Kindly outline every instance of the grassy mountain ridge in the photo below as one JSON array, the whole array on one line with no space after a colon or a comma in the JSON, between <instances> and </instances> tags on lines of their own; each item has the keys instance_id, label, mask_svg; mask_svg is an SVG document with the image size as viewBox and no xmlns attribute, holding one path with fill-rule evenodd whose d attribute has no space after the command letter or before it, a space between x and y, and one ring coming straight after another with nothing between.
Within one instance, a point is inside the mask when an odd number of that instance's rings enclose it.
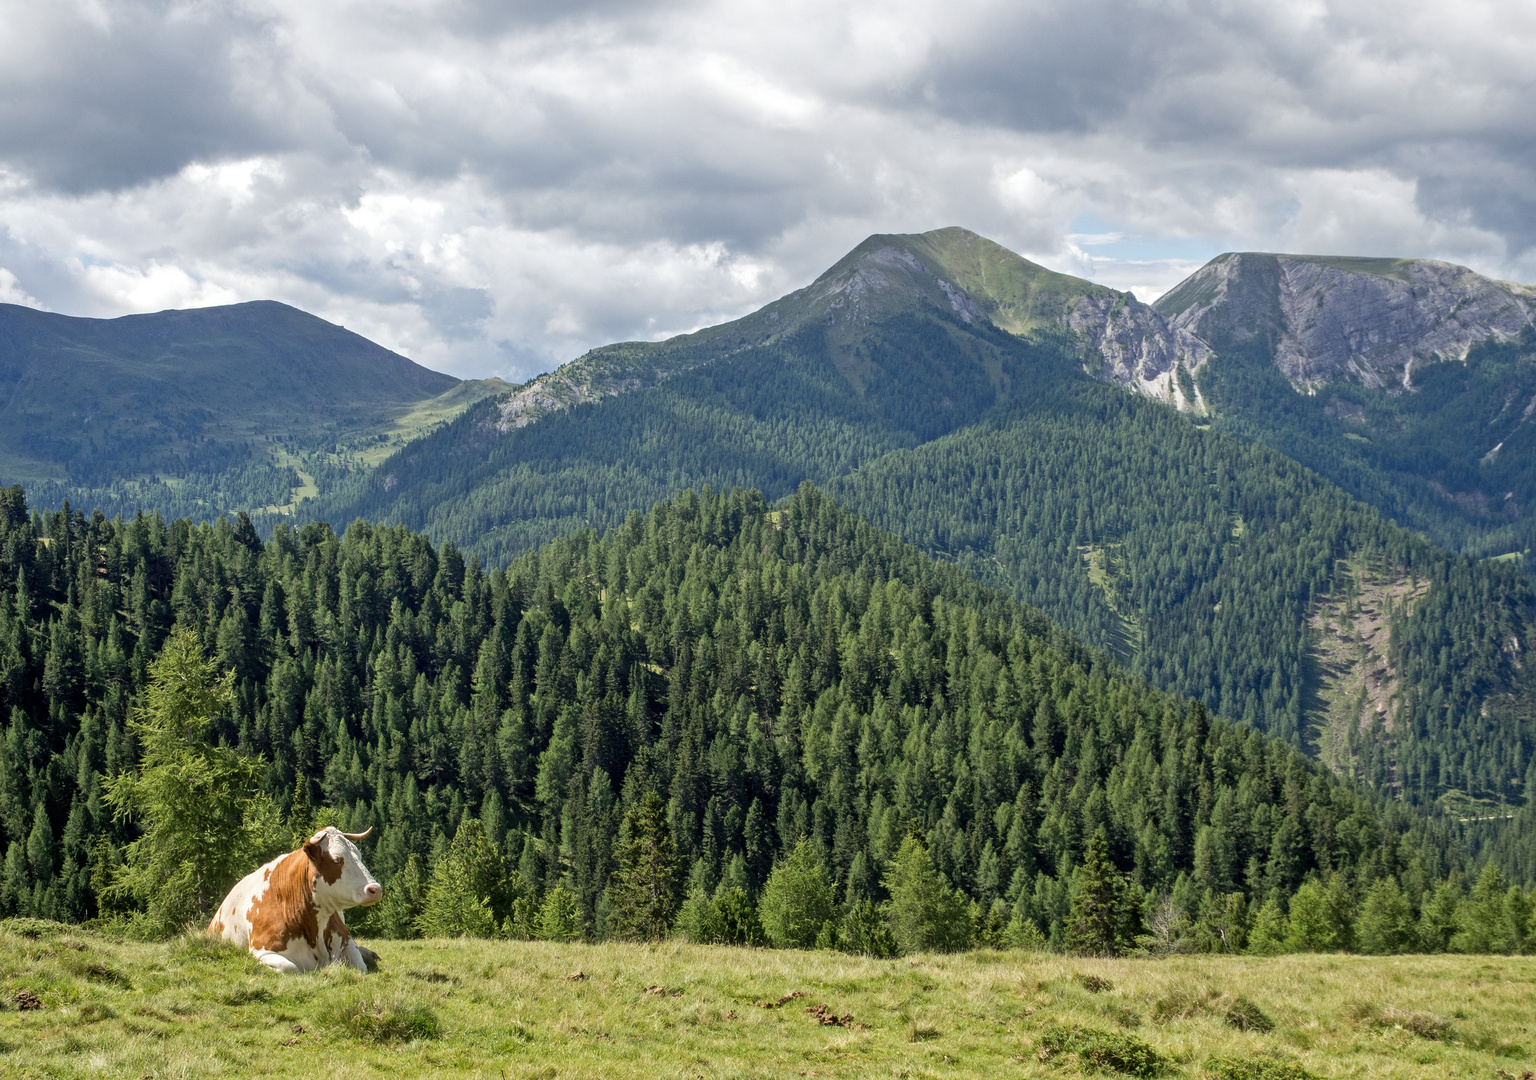
<instances>
[{"instance_id":1,"label":"grassy mountain ridge","mask_svg":"<svg viewBox=\"0 0 1536 1080\"><path fill-rule=\"evenodd\" d=\"M260 302L105 319L78 318L0 304L0 479L25 482L44 506L70 499L111 512L133 513L139 507L204 516L290 504L296 491L331 485L333 475L367 464L369 456L449 417L473 399L509 389L498 380L462 383L456 378L428 370L349 331L284 304Z\"/></svg>"}]
</instances>

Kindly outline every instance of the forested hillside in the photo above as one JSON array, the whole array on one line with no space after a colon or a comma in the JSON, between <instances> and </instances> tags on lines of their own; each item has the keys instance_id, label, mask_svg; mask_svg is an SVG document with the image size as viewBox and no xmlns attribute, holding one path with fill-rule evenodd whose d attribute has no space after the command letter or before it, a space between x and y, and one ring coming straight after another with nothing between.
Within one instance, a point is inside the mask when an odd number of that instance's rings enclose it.
<instances>
[{"instance_id":1,"label":"forested hillside","mask_svg":"<svg viewBox=\"0 0 1536 1080\"><path fill-rule=\"evenodd\" d=\"M259 533L281 520L347 522L361 518L417 529L496 568L578 529L610 529L685 487L758 488L771 503L809 479L888 530L1033 605L1159 688L1196 698L1226 718L1248 722L1399 799L1448 805L1458 817L1503 817L1524 800L1536 736L1536 696L1525 661L1536 598L1513 564L1457 562L1289 458L1253 444L1272 442L1413 524L1434 525L1412 509L1443 498L1380 454L1449 460L1454 442L1424 437L1426 424L1476 426L1498 401L1508 430L1505 451L1476 466L1482 477L1518 482L1525 459L1523 345L1483 346L1468 364L1431 364L1416 394L1372 398L1379 434L1286 444L1273 433L1345 423L1341 400L1385 392L1343 388L1329 403L1296 395L1270 358L1226 351L1198 369L1203 396L1178 364L1179 401L1203 400L1217 415L1191 418L1096 379L1132 353L1173 363L1177 344L1114 321L1138 314L1108 291L1050 273L962 229L914 236L873 236L814 283L743 319L667 342L607 346L508 395L470 405L459 417L388 455L386 446L311 456L319 498L293 507L296 518L256 514ZM1107 311L1098 362L1059 323L1082 304ZM291 471L250 465L252 483L288 485ZM216 506L190 475L180 482L178 498ZM132 504L120 491L105 503L109 514ZM1379 456L1368 461L1333 454L1339 447ZM457 398L432 423L469 404ZM1466 485L1442 469L1449 491Z\"/></svg>"},{"instance_id":2,"label":"forested hillside","mask_svg":"<svg viewBox=\"0 0 1536 1080\"><path fill-rule=\"evenodd\" d=\"M1504 342L1488 341L1472 347L1465 362L1436 363L1415 370L1412 390L1367 387L1340 378L1313 393L1299 393L1273 365L1268 342L1257 342L1229 349L1201 370L1199 380L1215 428L1270 446L1311 468L1404 525L1420 531L1448 549L1481 557L1528 551L1532 543L1532 508L1536 506L1536 429L1529 406L1536 397L1536 334L1528 330L1523 337Z\"/></svg>"},{"instance_id":3,"label":"forested hillside","mask_svg":"<svg viewBox=\"0 0 1536 1080\"><path fill-rule=\"evenodd\" d=\"M1024 417L1001 417L919 448L892 454L829 485L829 493L872 521L1010 591L1113 653L1158 686L1203 699L1222 715L1244 720L1300 746L1311 745L1332 724L1345 748L1333 764L1398 797L1429 803L1448 790L1517 803L1523 798L1536 734L1523 658L1533 596L1513 566L1453 559L1274 451L1197 429L1161 405L1087 386L1066 390ZM1376 698L1348 698L1352 687L1319 661L1324 630L1312 616L1320 606L1336 611L1332 634L1355 634L1355 622L1342 609L1359 573L1397 585L1397 603L1383 605Z\"/></svg>"},{"instance_id":4,"label":"forested hillside","mask_svg":"<svg viewBox=\"0 0 1536 1080\"><path fill-rule=\"evenodd\" d=\"M609 528L683 486L754 486L775 500L810 478L877 524L1026 601L1163 688L1202 699L1212 709L1310 750L1326 743L1330 765L1402 798L1429 803L1452 791L1497 805L1522 801L1536 735L1520 656L1534 597L1513 566L1460 564L1280 454L1192 424L1165 406L1088 379L1060 338L1015 338L932 307L864 329L873 377L858 387L844 376L823 329L698 365L658 386L545 414L534 424L502 431L489 401L389 460L374 477L359 477L348 500L314 510L343 521L359 515L407 524L498 565L550 538L584 527ZM1397 600L1379 605L1380 641L1344 666L1323 647L1357 632L1360 573L1378 577Z\"/></svg>"},{"instance_id":5,"label":"forested hillside","mask_svg":"<svg viewBox=\"0 0 1536 1080\"><path fill-rule=\"evenodd\" d=\"M128 721L159 646L174 626L196 634L218 669L235 672L235 698L215 737L265 761L265 792L278 807L329 804L349 826L378 828L369 861L387 882L421 855L431 867L465 819L475 815L535 897L558 884L573 895L586 933L601 935L619 822L649 792L662 798L670 840L699 887L724 879L754 891L795 841L809 837L843 896L881 898L883 874L908 831L923 836L938 868L970 897L1060 935L1090 837L1102 833L1112 863L1152 895L1167 889L1193 909L1231 892L1282 901L1310 875L1358 894L1391 877L1416 906L1436 879L1465 865L1447 830L1334 776L1290 747L1147 685L1051 629L1042 617L866 524L809 487L773 512L756 493L685 494L603 535L580 531L494 572L406 529L354 524L340 539L319 524L261 542L245 521L209 525L28 514L19 491L7 492L0 518L0 571L15 584L0 601L0 669L10 720L0 752L0 825L6 850L0 900L11 913L87 918L132 832L103 809L102 781L138 761Z\"/></svg>"},{"instance_id":6,"label":"forested hillside","mask_svg":"<svg viewBox=\"0 0 1536 1080\"><path fill-rule=\"evenodd\" d=\"M686 486L755 487L773 499L789 494L805 479L817 482L853 469L892 449L915 446L975 421L1010 400L1037 398L1063 379L1082 378L1074 358L1057 341L1025 342L984 324L971 325L951 311L925 306L862 328L858 346L850 351L822 324L771 343L744 348L709 362L673 357L667 363L689 369L660 385L551 412L525 427L500 427L501 405L488 401L389 458L372 475L360 475L341 495L304 508L310 517L342 521L360 517L410 525L498 565L547 540L581 527L608 528ZM847 375L851 359L860 364L856 379Z\"/></svg>"}]
</instances>

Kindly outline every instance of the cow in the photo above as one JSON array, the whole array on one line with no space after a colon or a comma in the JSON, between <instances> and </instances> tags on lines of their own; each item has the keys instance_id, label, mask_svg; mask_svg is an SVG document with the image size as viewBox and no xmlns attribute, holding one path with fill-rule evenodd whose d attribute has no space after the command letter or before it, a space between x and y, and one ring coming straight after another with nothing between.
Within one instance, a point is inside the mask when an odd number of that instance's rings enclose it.
<instances>
[{"instance_id":1,"label":"cow","mask_svg":"<svg viewBox=\"0 0 1536 1080\"><path fill-rule=\"evenodd\" d=\"M351 939L342 914L345 909L378 903L383 890L365 866L355 844L373 831L349 834L330 826L318 831L297 850L266 863L237 883L221 904L207 928L210 935L244 947L265 966L284 973L311 972L332 963L340 963L359 971L367 971L366 958L378 959Z\"/></svg>"}]
</instances>

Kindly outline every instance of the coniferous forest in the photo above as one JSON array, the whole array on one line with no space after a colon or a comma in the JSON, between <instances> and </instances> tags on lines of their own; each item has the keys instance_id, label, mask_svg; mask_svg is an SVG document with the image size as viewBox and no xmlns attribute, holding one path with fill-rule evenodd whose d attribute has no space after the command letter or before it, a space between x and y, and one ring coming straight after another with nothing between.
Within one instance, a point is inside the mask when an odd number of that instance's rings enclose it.
<instances>
[{"instance_id":1,"label":"coniferous forest","mask_svg":"<svg viewBox=\"0 0 1536 1080\"><path fill-rule=\"evenodd\" d=\"M0 502L0 678L10 719L0 757L4 913L73 920L136 916L114 883L140 824L108 808L109 778L140 767L134 715L171 634L188 634L216 673L232 672L229 695L207 738L251 759L278 848L319 819L375 829L366 854L390 898L362 920L362 933L474 932L561 937L652 936L666 928L708 940L830 945L870 952L1014 941L1104 952L1122 948L1523 950L1530 933L1530 855L1508 841L1481 867L1472 836L1337 777L1284 742L1210 715L1200 703L1155 689L1021 604L881 532L808 485L776 508L752 491L685 493L602 534L579 531L493 571L402 527L280 528L264 543L246 518L203 524L29 511L19 487Z\"/></svg>"}]
</instances>

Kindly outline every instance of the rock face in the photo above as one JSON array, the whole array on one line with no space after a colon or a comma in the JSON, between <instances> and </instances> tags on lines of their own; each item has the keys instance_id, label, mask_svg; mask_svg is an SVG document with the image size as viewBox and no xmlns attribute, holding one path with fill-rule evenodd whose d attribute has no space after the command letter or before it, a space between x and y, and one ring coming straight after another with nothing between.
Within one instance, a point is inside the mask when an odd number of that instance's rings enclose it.
<instances>
[{"instance_id":1,"label":"rock face","mask_svg":"<svg viewBox=\"0 0 1536 1080\"><path fill-rule=\"evenodd\" d=\"M1194 381L1177 378L1177 366L1181 364L1192 374L1213 354L1208 346L1183 329L1171 326L1158 312L1127 294L1113 294L1113 299L1100 296L1081 297L1068 316L1068 325L1103 362L1096 376L1173 404L1181 411L1204 411L1204 405Z\"/></svg>"},{"instance_id":2,"label":"rock face","mask_svg":"<svg viewBox=\"0 0 1536 1080\"><path fill-rule=\"evenodd\" d=\"M1299 390L1344 377L1370 387L1412 389L1413 370L1426 364L1464 359L1472 346L1491 337L1506 339L1519 335L1536 318L1536 288L1489 279L1458 265L1430 260L1351 258L1244 253L1220 255L1153 305L1174 329L1190 334L1219 351L1243 346L1258 337L1273 349L1274 362Z\"/></svg>"}]
</instances>

